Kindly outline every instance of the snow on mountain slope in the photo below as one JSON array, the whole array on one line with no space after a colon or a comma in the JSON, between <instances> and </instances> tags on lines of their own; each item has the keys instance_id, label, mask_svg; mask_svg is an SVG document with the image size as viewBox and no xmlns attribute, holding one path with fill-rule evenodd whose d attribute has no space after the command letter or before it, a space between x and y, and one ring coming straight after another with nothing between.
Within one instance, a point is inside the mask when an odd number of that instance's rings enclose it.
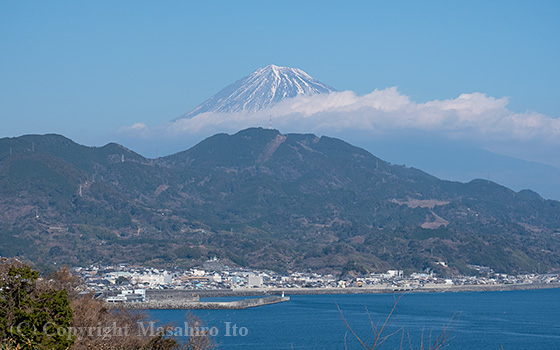
<instances>
[{"instance_id":1,"label":"snow on mountain slope","mask_svg":"<svg viewBox=\"0 0 560 350\"><path fill-rule=\"evenodd\" d=\"M268 66L258 69L248 76L228 86L206 101L189 112L175 119L190 118L196 115L207 112L215 112L222 113L246 111L252 112L267 108L284 99L295 97L301 95L312 95L337 91L330 87L316 80L300 69L268 65Z\"/></svg>"}]
</instances>

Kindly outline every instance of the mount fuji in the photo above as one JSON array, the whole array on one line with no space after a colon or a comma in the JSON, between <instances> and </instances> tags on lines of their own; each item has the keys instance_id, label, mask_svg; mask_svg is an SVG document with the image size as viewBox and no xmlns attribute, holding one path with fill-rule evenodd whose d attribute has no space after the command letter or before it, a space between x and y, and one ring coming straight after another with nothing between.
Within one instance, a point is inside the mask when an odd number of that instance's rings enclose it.
<instances>
[{"instance_id":1,"label":"mount fuji","mask_svg":"<svg viewBox=\"0 0 560 350\"><path fill-rule=\"evenodd\" d=\"M486 178L518 191L529 188L548 198L560 200L560 170L556 167L503 156L460 141L451 141L444 137L425 135L420 131L416 133L396 132L387 137L379 134L375 138L366 130L351 127L347 130L334 127L329 130L314 131L304 124L298 130L298 124L289 125L288 119L280 120L284 115L275 115L277 124L284 123L291 132L307 133L312 132L324 132L330 136L344 139L396 164L406 164L423 170L443 179L466 182L476 178ZM268 125L267 113L254 117L262 119L249 119L238 122L229 113L244 113L250 114L273 107L279 102L299 96L310 96L337 92L332 87L315 79L301 69L268 65L231 84L189 112L171 120L170 129L195 130L191 139L182 136L175 144L174 139L166 140L169 144L170 153L175 152L188 141L193 145L200 140L196 130L201 130L201 125L210 125L211 132L237 131L243 128ZM197 116L208 111L221 114L202 120L191 120ZM146 150L146 142L144 138L137 148ZM160 139L157 146L161 149L162 142ZM192 121L194 127L186 126Z\"/></svg>"},{"instance_id":2,"label":"mount fuji","mask_svg":"<svg viewBox=\"0 0 560 350\"><path fill-rule=\"evenodd\" d=\"M241 111L253 112L267 108L286 98L291 98L302 95L313 95L337 91L331 87L316 80L301 69L286 67L281 67L274 65L269 65L255 71L248 76L239 80L223 89L215 95L189 112L175 119L191 118L199 114L207 112L227 113L232 112L243 112Z\"/></svg>"}]
</instances>

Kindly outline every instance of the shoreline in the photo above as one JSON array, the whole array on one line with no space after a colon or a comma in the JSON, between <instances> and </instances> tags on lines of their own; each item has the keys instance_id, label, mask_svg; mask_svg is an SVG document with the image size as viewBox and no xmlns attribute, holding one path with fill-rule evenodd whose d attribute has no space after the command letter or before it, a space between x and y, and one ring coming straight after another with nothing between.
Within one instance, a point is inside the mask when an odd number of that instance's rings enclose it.
<instances>
[{"instance_id":1,"label":"shoreline","mask_svg":"<svg viewBox=\"0 0 560 350\"><path fill-rule=\"evenodd\" d=\"M256 296L279 295L283 293L286 295L311 295L334 294L376 294L406 292L418 292L422 293L439 292L462 292L485 291L509 291L522 290L551 289L560 288L560 283L550 283L546 284L506 284L484 285L451 285L435 284L425 285L421 287L407 287L389 286L383 285L368 287L328 288L249 288L227 289L201 290L147 290L148 296L158 298L170 298L182 295L195 295L202 298L209 297L225 297L229 296L233 297Z\"/></svg>"},{"instance_id":2,"label":"shoreline","mask_svg":"<svg viewBox=\"0 0 560 350\"><path fill-rule=\"evenodd\" d=\"M283 302L289 300L289 296L300 295L372 294L407 293L443 293L476 292L511 291L549 289L560 288L560 283L552 283L548 284L521 284L473 285L469 286L461 285L440 285L436 284L413 288L406 288L391 286L356 287L346 288L250 288L223 290L148 290L146 294L149 301L138 303L130 303L108 304L110 308L142 309L146 310L155 309L243 309L249 306L244 304L253 300L250 307L263 306L279 302L276 300L269 302L257 302L258 299L265 300L271 298L277 298ZM200 301L200 298L220 298L222 297L257 297L253 299L247 299L227 302L213 301L208 302ZM240 307L239 302L245 306ZM282 295L287 297L278 297Z\"/></svg>"}]
</instances>

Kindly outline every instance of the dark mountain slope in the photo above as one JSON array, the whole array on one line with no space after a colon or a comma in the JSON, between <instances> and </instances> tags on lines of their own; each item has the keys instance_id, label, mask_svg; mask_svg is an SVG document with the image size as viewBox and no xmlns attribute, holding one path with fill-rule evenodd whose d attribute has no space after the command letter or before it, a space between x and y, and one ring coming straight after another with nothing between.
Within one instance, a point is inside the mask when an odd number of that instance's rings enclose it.
<instances>
[{"instance_id":1,"label":"dark mountain slope","mask_svg":"<svg viewBox=\"0 0 560 350\"><path fill-rule=\"evenodd\" d=\"M333 138L296 134L284 135L275 130L253 128L241 131L234 135L220 134L210 137L189 150L156 160L146 159L118 145L112 144L99 148L84 147L57 135L33 136L0 140L0 165L2 236L6 244L0 251L4 255L22 254L32 259L84 264L97 261L187 264L215 255L239 264L280 269L313 269L327 271L368 271L398 268L420 270L431 267L445 274L469 271L466 264L486 265L503 272L535 272L537 267L555 269L560 268L560 202L544 200L529 190L517 193L491 182L476 180L466 184L440 180L419 170L389 164L365 151ZM22 240L29 242L29 249L19 247ZM435 261L445 261L451 268L446 268Z\"/></svg>"}]
</instances>

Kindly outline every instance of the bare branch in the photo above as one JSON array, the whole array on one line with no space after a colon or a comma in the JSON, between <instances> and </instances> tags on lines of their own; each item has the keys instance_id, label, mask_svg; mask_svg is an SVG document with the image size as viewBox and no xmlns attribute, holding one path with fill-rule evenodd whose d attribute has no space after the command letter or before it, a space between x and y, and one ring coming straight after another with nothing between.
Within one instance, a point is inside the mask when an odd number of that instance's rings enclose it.
<instances>
[{"instance_id":1,"label":"bare branch","mask_svg":"<svg viewBox=\"0 0 560 350\"><path fill-rule=\"evenodd\" d=\"M371 316L367 307L365 307L366 312L370 321L370 324L372 328L373 336L374 334L374 340L376 336L377 338L378 331L377 327L374 322Z\"/></svg>"},{"instance_id":2,"label":"bare branch","mask_svg":"<svg viewBox=\"0 0 560 350\"><path fill-rule=\"evenodd\" d=\"M380 337L389 321L401 298L403 294L401 293L397 299L396 299L392 308L390 312L386 318L384 323L376 337L376 339L371 349L375 349L379 340Z\"/></svg>"},{"instance_id":3,"label":"bare branch","mask_svg":"<svg viewBox=\"0 0 560 350\"><path fill-rule=\"evenodd\" d=\"M348 329L360 343L364 349L369 350L371 350L370 349L361 339L354 331L345 318L343 313L338 304L337 303L337 308L339 311L341 315L341 317L345 323ZM372 349L374 348L370 348Z\"/></svg>"},{"instance_id":4,"label":"bare branch","mask_svg":"<svg viewBox=\"0 0 560 350\"><path fill-rule=\"evenodd\" d=\"M371 328L374 335L374 341L371 347L366 344L358 335L349 324L338 304L337 307L348 330L345 335L344 342L346 350L348 349L347 340L348 331L357 339L364 349L369 350L379 349L388 339L400 332L402 332L400 342L400 349L403 349L405 334L405 330L404 326L389 334L383 335L391 321L392 317L402 295L403 294L399 294L398 298L396 298L393 306L380 328L378 328L373 320L367 306L365 309L369 319ZM429 333L428 346L428 350L440 350L446 347L460 319L460 314L455 313L443 327L442 331L432 343L432 329ZM420 341L420 350L425 350L425 341L424 337L425 333L425 329L423 326ZM413 350L412 342L410 332L406 331L409 346L411 350Z\"/></svg>"}]
</instances>

